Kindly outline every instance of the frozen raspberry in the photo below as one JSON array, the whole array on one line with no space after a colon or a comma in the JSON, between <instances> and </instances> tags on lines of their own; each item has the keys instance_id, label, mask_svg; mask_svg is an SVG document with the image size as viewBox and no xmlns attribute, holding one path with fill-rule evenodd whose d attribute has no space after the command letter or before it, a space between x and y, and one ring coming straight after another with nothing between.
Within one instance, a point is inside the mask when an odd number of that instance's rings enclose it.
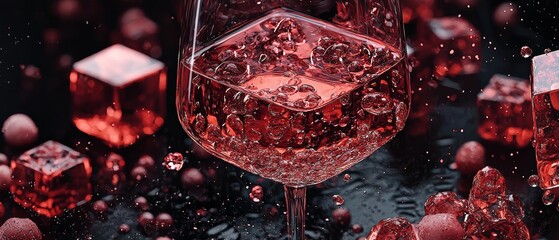
<instances>
[{"instance_id":1,"label":"frozen raspberry","mask_svg":"<svg viewBox=\"0 0 559 240\"><path fill-rule=\"evenodd\" d=\"M37 139L38 135L38 129L33 120L26 115L22 114L14 114L5 120L2 129L6 142L10 145L14 147L22 147L27 146L33 143Z\"/></svg>"},{"instance_id":2,"label":"frozen raspberry","mask_svg":"<svg viewBox=\"0 0 559 240\"><path fill-rule=\"evenodd\" d=\"M0 228L0 235L2 240L42 240L42 233L34 222L27 218L9 218Z\"/></svg>"},{"instance_id":3,"label":"frozen raspberry","mask_svg":"<svg viewBox=\"0 0 559 240\"><path fill-rule=\"evenodd\" d=\"M471 141L463 144L458 150L456 154L455 161L456 169L461 173L466 175L475 173L481 169L485 166L485 150L483 146L479 143L475 141Z\"/></svg>"},{"instance_id":4,"label":"frozen raspberry","mask_svg":"<svg viewBox=\"0 0 559 240\"><path fill-rule=\"evenodd\" d=\"M422 218L418 225L419 236L421 239L438 240L458 240L463 239L464 235L464 231L461 225L453 214L442 213L440 214L428 215Z\"/></svg>"}]
</instances>

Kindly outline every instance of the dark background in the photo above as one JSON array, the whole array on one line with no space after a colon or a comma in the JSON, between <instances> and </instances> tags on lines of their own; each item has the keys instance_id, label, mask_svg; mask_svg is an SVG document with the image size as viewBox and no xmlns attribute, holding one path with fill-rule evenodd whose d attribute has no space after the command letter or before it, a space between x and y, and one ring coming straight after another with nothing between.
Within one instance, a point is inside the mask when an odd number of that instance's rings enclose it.
<instances>
[{"instance_id":1,"label":"dark background","mask_svg":"<svg viewBox=\"0 0 559 240\"><path fill-rule=\"evenodd\" d=\"M453 190L464 195L470 179L448 169L457 147L467 140L477 140L477 115L474 97L494 73L500 73L528 79L530 70L530 59L519 57L520 46L531 46L535 55L543 54L545 48L559 50L559 2L552 0L530 0L516 1L520 8L518 25L506 28L498 27L492 22L494 8L502 2L495 0L480 0L476 7L462 8L450 2L443 2L442 6L448 16L461 15L472 22L482 33L482 70L477 76L444 80L437 91L441 100L430 117L430 130L427 135L410 137L410 126L393 141L365 161L348 171L353 178L348 184L337 178L309 189L308 208L309 213L308 226L310 239L355 239L366 234L371 227L382 218L403 216L416 223L423 214L422 205L429 195L439 191ZM95 156L101 156L110 151L102 144L79 133L71 124L67 74L70 66L58 63L61 55L66 54L76 61L109 46L120 15L131 7L140 7L159 27L162 54L160 58L169 68L168 101L168 114L165 127L155 135L145 138L135 146L117 151L126 157L127 171L140 154L151 153L159 162L165 153L172 151L186 152L192 148L177 120L174 108L174 93L179 27L177 19L178 5L177 1L152 1L110 0L82 1L82 14L74 21L62 21L53 10L54 1L35 1L3 0L0 9L0 122L13 113L24 112L34 119L40 130L40 141L55 139ZM39 224L47 239L102 239L117 238L142 239L148 236L167 235L180 239L279 239L284 227L282 187L278 184L253 176L200 152L188 153L189 160L186 166L199 168L207 177L214 170L219 177L207 179L207 185L202 192L188 192L180 186L179 173L161 170L154 181L146 187L126 186L129 191L110 197L99 193L94 197L110 200L111 210L106 220L100 220L90 215L87 205L60 218L47 220L30 214L16 207L5 193L1 199L7 207L10 216L30 216ZM496 167L506 176L510 191L523 197L527 215L524 219L534 236L557 239L558 213L555 206L542 206L540 189L529 188L524 179L535 173L535 161L532 147L518 150L483 142L487 149L488 165ZM131 208L130 199L137 195L147 196L152 204L152 213L171 212L175 220L175 228L172 232L142 234L134 223L138 212ZM336 208L330 198L334 194L342 195L352 215L352 223L362 224L366 232L357 234L331 223L331 211ZM44 29L57 28L62 33L54 51L48 49L43 39ZM263 204L252 203L248 198L248 189L256 183L262 185L266 193ZM41 70L41 79L29 80L23 77L20 65L35 65ZM116 232L121 223L131 223L132 233L120 237ZM6 148L3 137L0 141L0 150L14 157L19 151ZM89 142L87 151L74 143L85 139ZM265 218L273 207L279 210L278 216ZM195 216L198 209L207 209L208 216ZM410 30L407 37L415 37Z\"/></svg>"}]
</instances>

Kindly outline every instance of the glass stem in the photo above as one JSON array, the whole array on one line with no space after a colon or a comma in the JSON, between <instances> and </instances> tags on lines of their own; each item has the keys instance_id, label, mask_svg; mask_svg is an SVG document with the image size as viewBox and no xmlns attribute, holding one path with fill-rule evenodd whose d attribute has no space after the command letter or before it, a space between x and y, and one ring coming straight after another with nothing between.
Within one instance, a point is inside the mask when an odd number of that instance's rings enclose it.
<instances>
[{"instance_id":1,"label":"glass stem","mask_svg":"<svg viewBox=\"0 0 559 240\"><path fill-rule=\"evenodd\" d=\"M286 200L287 216L287 222L288 240L305 240L305 228L306 206L306 187L296 187L284 186Z\"/></svg>"}]
</instances>

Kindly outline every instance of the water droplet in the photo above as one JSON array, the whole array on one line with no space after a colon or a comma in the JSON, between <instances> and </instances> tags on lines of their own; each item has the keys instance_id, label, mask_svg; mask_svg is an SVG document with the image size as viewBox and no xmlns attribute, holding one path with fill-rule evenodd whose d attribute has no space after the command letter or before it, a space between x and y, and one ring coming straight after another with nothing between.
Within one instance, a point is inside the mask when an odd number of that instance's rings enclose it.
<instances>
[{"instance_id":1,"label":"water droplet","mask_svg":"<svg viewBox=\"0 0 559 240\"><path fill-rule=\"evenodd\" d=\"M343 178L345 182L349 182L350 179L351 181L351 176L348 174L344 174L344 177Z\"/></svg>"},{"instance_id":2,"label":"water droplet","mask_svg":"<svg viewBox=\"0 0 559 240\"><path fill-rule=\"evenodd\" d=\"M344 199L339 195L333 195L332 197L332 201L338 206L340 206L344 204Z\"/></svg>"},{"instance_id":3,"label":"water droplet","mask_svg":"<svg viewBox=\"0 0 559 240\"><path fill-rule=\"evenodd\" d=\"M296 86L292 85L283 85L278 88L279 92L287 95L291 95L296 93L298 88Z\"/></svg>"},{"instance_id":4,"label":"water droplet","mask_svg":"<svg viewBox=\"0 0 559 240\"><path fill-rule=\"evenodd\" d=\"M543 193L542 200L543 204L546 205L551 205L555 200L555 196L551 191L547 190Z\"/></svg>"},{"instance_id":5,"label":"water droplet","mask_svg":"<svg viewBox=\"0 0 559 240\"><path fill-rule=\"evenodd\" d=\"M168 169L170 170L179 171L182 167L184 163L184 158L182 154L177 152L167 154L164 158L163 165Z\"/></svg>"},{"instance_id":6,"label":"water droplet","mask_svg":"<svg viewBox=\"0 0 559 240\"><path fill-rule=\"evenodd\" d=\"M389 112L392 111L394 103L391 99L384 94L379 92L375 92L375 93L368 94L363 97L361 101L361 107L366 111L369 113L376 115L384 114Z\"/></svg>"},{"instance_id":7,"label":"water droplet","mask_svg":"<svg viewBox=\"0 0 559 240\"><path fill-rule=\"evenodd\" d=\"M532 49L528 46L522 46L520 52L522 57L525 58L529 58L532 54L533 53Z\"/></svg>"},{"instance_id":8,"label":"water droplet","mask_svg":"<svg viewBox=\"0 0 559 240\"><path fill-rule=\"evenodd\" d=\"M306 97L306 104L308 108L313 108L317 106L318 106L322 99L319 95L315 94L311 94Z\"/></svg>"},{"instance_id":9,"label":"water droplet","mask_svg":"<svg viewBox=\"0 0 559 240\"><path fill-rule=\"evenodd\" d=\"M316 92L316 89L311 85L307 84L303 84L299 86L298 89L299 92Z\"/></svg>"},{"instance_id":10,"label":"water droplet","mask_svg":"<svg viewBox=\"0 0 559 240\"><path fill-rule=\"evenodd\" d=\"M534 187L532 188L538 187L539 183L539 176L537 175L532 175L528 178L528 182L529 186Z\"/></svg>"},{"instance_id":11,"label":"water droplet","mask_svg":"<svg viewBox=\"0 0 559 240\"><path fill-rule=\"evenodd\" d=\"M253 186L250 193L249 194L250 199L254 202L257 203L261 202L263 198L263 189L261 186L257 185Z\"/></svg>"},{"instance_id":12,"label":"water droplet","mask_svg":"<svg viewBox=\"0 0 559 240\"><path fill-rule=\"evenodd\" d=\"M544 51L544 52L546 55L550 53L551 53L552 50L550 48L546 48Z\"/></svg>"}]
</instances>

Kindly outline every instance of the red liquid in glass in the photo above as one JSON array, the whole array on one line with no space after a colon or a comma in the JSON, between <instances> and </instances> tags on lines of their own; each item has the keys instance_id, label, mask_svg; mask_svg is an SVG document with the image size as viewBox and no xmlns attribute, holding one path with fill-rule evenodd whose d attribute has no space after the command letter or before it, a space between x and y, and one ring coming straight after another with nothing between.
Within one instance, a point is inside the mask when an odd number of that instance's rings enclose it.
<instances>
[{"instance_id":1,"label":"red liquid in glass","mask_svg":"<svg viewBox=\"0 0 559 240\"><path fill-rule=\"evenodd\" d=\"M179 117L187 133L206 150L219 157L252 173L292 186L300 186L319 183L345 170L368 156L392 138L404 125L409 109L409 76L403 59L404 53L378 40L339 28L331 24L296 13L280 10L252 22L196 52L193 58L183 59L180 71L183 84L178 91L178 101Z\"/></svg>"}]
</instances>

